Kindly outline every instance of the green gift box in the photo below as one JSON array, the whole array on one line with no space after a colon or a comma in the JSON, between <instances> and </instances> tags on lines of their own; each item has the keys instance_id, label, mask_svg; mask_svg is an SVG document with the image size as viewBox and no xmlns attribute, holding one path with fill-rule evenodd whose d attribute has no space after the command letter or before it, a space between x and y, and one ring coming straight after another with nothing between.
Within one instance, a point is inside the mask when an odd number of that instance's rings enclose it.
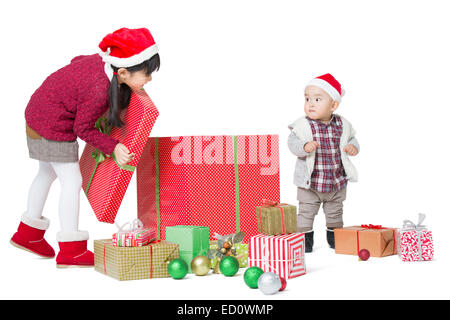
<instances>
[{"instance_id":1,"label":"green gift box","mask_svg":"<svg viewBox=\"0 0 450 320\"><path fill-rule=\"evenodd\" d=\"M190 226L181 225L175 226L166 227L166 241L173 243L179 244L179 252L180 258L184 260L187 264L189 269L189 273L192 273L190 266L192 259L199 255L206 256L209 249L209 228L202 226Z\"/></svg>"},{"instance_id":2,"label":"green gift box","mask_svg":"<svg viewBox=\"0 0 450 320\"><path fill-rule=\"evenodd\" d=\"M248 267L248 261L249 249L248 244L240 243L236 243L238 244L234 244L234 246L236 250L236 257L239 263L240 267L240 268L244 268ZM210 245L209 248L212 249L217 249L218 247L217 240L213 240L215 241L210 241ZM219 258L215 257L209 261L211 261L211 268L214 269L214 268L217 263L218 259Z\"/></svg>"}]
</instances>

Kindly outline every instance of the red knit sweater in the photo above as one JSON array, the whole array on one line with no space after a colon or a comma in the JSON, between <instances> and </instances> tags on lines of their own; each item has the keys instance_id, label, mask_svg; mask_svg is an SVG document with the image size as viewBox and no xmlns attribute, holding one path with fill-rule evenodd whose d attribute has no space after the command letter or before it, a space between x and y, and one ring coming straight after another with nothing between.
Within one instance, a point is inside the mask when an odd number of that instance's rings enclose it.
<instances>
[{"instance_id":1,"label":"red knit sweater","mask_svg":"<svg viewBox=\"0 0 450 320\"><path fill-rule=\"evenodd\" d=\"M45 139L59 141L74 141L78 137L96 148L109 155L112 153L118 141L98 131L95 127L95 123L107 110L109 106L108 90L111 83L104 70L104 63L98 54L74 57L70 64L51 74L33 94L25 110L25 117L27 124Z\"/></svg>"}]
</instances>

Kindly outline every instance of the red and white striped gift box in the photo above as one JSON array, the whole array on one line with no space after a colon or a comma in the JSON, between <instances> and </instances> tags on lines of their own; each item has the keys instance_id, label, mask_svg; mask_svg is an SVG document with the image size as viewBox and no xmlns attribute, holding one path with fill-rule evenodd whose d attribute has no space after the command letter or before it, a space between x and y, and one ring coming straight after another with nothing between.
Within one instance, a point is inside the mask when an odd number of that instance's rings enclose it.
<instances>
[{"instance_id":1,"label":"red and white striped gift box","mask_svg":"<svg viewBox=\"0 0 450 320\"><path fill-rule=\"evenodd\" d=\"M157 238L156 229L141 229L143 230L138 230L123 232L118 232L113 234L112 239L113 246L126 247L137 247L146 245Z\"/></svg>"},{"instance_id":2,"label":"red and white striped gift box","mask_svg":"<svg viewBox=\"0 0 450 320\"><path fill-rule=\"evenodd\" d=\"M89 184L87 198L98 220L102 222L110 223L114 223L116 215L132 177L133 172L125 170L119 167L112 158L107 158L96 167L96 162L91 154L97 149L87 143L79 162L83 181L82 185L85 192ZM143 89L132 93L129 105L122 118L124 126L120 128L113 127L110 136L125 145L135 155L132 161L128 165L136 167L153 126L159 114L157 109L150 98Z\"/></svg>"},{"instance_id":3,"label":"red and white striped gift box","mask_svg":"<svg viewBox=\"0 0 450 320\"><path fill-rule=\"evenodd\" d=\"M273 272L286 279L294 278L306 274L306 269L304 256L305 250L304 244L305 242L305 237L303 233L293 233L293 234L274 236L268 236L260 234L254 236L250 239L249 256L249 265L260 267L266 272Z\"/></svg>"}]
</instances>

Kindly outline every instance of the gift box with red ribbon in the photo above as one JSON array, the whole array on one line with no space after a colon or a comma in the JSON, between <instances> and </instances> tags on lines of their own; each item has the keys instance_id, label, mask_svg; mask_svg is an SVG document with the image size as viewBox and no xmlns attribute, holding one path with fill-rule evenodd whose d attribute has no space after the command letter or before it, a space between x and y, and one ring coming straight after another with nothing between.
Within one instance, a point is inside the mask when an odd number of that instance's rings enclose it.
<instances>
[{"instance_id":1,"label":"gift box with red ribbon","mask_svg":"<svg viewBox=\"0 0 450 320\"><path fill-rule=\"evenodd\" d=\"M383 227L380 225L375 225L369 224L367 225L353 226L334 229L335 243L335 253L342 254L357 255L361 249L365 249L369 251L371 257L382 257L396 254L396 229Z\"/></svg>"},{"instance_id":2,"label":"gift box with red ribbon","mask_svg":"<svg viewBox=\"0 0 450 320\"><path fill-rule=\"evenodd\" d=\"M409 220L404 220L402 228L398 230L397 236L398 250L399 257L403 261L429 261L433 259L434 253L434 248L432 234L431 230L429 230L422 224L425 218L425 214L419 214L419 221L417 225Z\"/></svg>"},{"instance_id":3,"label":"gift box with red ribbon","mask_svg":"<svg viewBox=\"0 0 450 320\"><path fill-rule=\"evenodd\" d=\"M286 279L294 278L305 274L306 270L304 254L305 252L305 235L302 233L291 233L293 234L274 236L268 236L260 234L252 237L250 241L249 252L249 263L250 267L255 266L262 268L266 272L273 272Z\"/></svg>"},{"instance_id":4,"label":"gift box with red ribbon","mask_svg":"<svg viewBox=\"0 0 450 320\"><path fill-rule=\"evenodd\" d=\"M244 242L248 243L250 237L258 233L257 220L255 214L255 207L261 204L262 199L268 198L279 202L279 159L277 135L257 135L253 136L196 136L149 138L137 169L138 216L146 227L157 227L159 239L165 239L165 227L180 225L196 225L209 227L209 239L213 240L215 234L232 234L241 231L245 232Z\"/></svg>"},{"instance_id":5,"label":"gift box with red ribbon","mask_svg":"<svg viewBox=\"0 0 450 320\"><path fill-rule=\"evenodd\" d=\"M297 207L284 203L280 203L263 198L262 205L256 207L256 212L258 224L258 232L267 235L276 235L293 233L297 232Z\"/></svg>"},{"instance_id":6,"label":"gift box with red ribbon","mask_svg":"<svg viewBox=\"0 0 450 320\"><path fill-rule=\"evenodd\" d=\"M152 241L156 239L157 235L156 233L156 229L144 228L142 223L139 219L135 219L132 223L128 222L123 225L119 230L119 231L113 234L112 239L113 246L126 247L136 247L146 245ZM128 224L130 226L127 228Z\"/></svg>"},{"instance_id":7,"label":"gift box with red ribbon","mask_svg":"<svg viewBox=\"0 0 450 320\"><path fill-rule=\"evenodd\" d=\"M144 246L136 247L122 247L114 246L111 239L105 239L103 240L94 240L94 256L95 270L103 274L110 276L119 280L134 280L170 277L168 270L168 264L171 260L179 258L179 248L177 244L158 240Z\"/></svg>"},{"instance_id":8,"label":"gift box with red ribbon","mask_svg":"<svg viewBox=\"0 0 450 320\"><path fill-rule=\"evenodd\" d=\"M102 222L113 223L136 166L140 160L141 155L148 137L155 122L159 114L153 103L144 90L132 92L130 103L122 116L124 126L120 128L113 127L112 129L108 126L106 118L100 118L96 124L96 128L103 133L108 134L113 138L119 141L127 147L131 153L135 154L133 160L125 166L119 166L113 157L104 154L87 143L80 159L80 168L83 180L82 187L93 210L98 220Z\"/></svg>"}]
</instances>

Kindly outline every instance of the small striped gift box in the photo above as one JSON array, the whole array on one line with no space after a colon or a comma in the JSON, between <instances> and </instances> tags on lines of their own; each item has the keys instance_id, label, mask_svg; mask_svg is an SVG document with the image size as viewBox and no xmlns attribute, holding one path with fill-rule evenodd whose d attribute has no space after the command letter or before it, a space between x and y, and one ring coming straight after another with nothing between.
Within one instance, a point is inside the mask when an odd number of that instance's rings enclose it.
<instances>
[{"instance_id":1,"label":"small striped gift box","mask_svg":"<svg viewBox=\"0 0 450 320\"><path fill-rule=\"evenodd\" d=\"M266 272L273 272L286 279L294 278L302 275L306 273L305 261L304 256L305 250L304 245L305 241L305 237L303 233L291 233L293 234L274 236L268 236L261 234L253 236L250 240L249 257L249 266L256 266L261 268Z\"/></svg>"},{"instance_id":2,"label":"small striped gift box","mask_svg":"<svg viewBox=\"0 0 450 320\"><path fill-rule=\"evenodd\" d=\"M156 239L156 229L150 229L146 228L148 229L139 230L124 232L118 232L114 234L113 233L112 242L114 246L125 247L136 247L146 245L151 241Z\"/></svg>"}]
</instances>

